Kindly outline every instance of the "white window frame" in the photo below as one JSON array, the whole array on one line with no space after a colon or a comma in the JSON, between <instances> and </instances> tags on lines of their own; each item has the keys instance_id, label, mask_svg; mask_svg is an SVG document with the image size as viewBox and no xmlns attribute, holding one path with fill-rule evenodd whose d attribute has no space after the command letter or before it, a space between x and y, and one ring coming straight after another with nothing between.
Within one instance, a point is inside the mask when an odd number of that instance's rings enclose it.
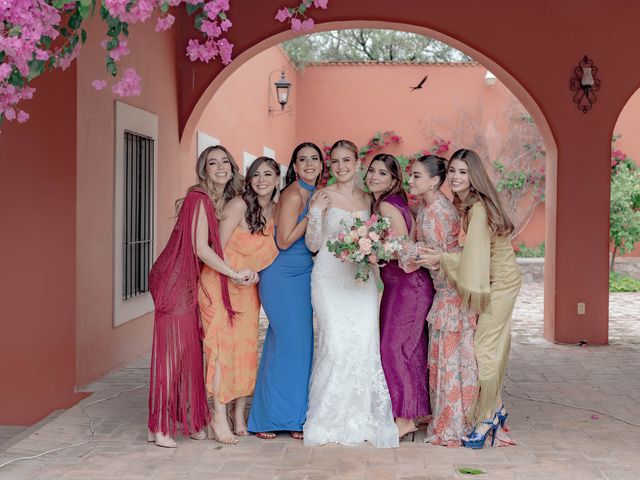
<instances>
[{"instance_id":1,"label":"white window frame","mask_svg":"<svg viewBox=\"0 0 640 480\"><path fill-rule=\"evenodd\" d=\"M113 256L114 260L113 269L113 326L116 327L153 311L153 302L149 291L127 300L122 300L123 276L123 252L122 248L124 232L124 174L125 150L124 141L125 131L153 138L154 152L153 161L154 168L153 183L154 187L153 200L153 260L157 255L157 204L158 140L158 116L144 110L116 101L115 108L114 203L114 249Z\"/></svg>"}]
</instances>

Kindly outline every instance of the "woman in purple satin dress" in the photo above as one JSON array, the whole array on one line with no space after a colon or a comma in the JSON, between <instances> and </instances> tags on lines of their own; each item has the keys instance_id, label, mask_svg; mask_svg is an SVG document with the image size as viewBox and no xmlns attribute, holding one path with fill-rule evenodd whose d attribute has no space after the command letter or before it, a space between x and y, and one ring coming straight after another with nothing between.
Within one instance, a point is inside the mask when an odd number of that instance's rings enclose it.
<instances>
[{"instance_id":1,"label":"woman in purple satin dress","mask_svg":"<svg viewBox=\"0 0 640 480\"><path fill-rule=\"evenodd\" d=\"M400 267L397 260L391 260L381 270L381 278L385 286L380 307L380 347L382 363L391 398L393 412L400 437L417 430L413 419L430 415L428 387L426 318L432 304L434 293L433 283L428 271L422 268L412 273L405 273ZM372 160L367 172L366 183L375 200L372 212L391 219L391 228L400 235L408 236L413 226L413 222L403 185L401 168L396 158L388 154L378 154Z\"/></svg>"}]
</instances>

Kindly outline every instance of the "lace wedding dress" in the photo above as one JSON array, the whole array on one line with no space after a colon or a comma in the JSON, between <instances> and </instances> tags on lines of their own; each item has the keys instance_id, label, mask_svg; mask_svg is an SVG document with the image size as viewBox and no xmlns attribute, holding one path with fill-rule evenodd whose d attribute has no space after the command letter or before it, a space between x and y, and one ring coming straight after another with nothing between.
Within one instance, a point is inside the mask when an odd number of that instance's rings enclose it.
<instances>
[{"instance_id":1,"label":"lace wedding dress","mask_svg":"<svg viewBox=\"0 0 640 480\"><path fill-rule=\"evenodd\" d=\"M310 387L307 417L304 427L304 445L320 445L332 442L348 445L357 445L366 440L376 447L384 448L397 447L399 442L397 429L393 419L390 397L381 364L379 344L378 295L373 275L365 282L354 279L355 269L353 264L340 261L327 250L326 243L344 229L341 220L348 225L354 220L351 212L337 208L329 208L324 212L311 208L305 241L310 250L318 251L311 277L312 303L317 324L318 344L315 352Z\"/></svg>"}]
</instances>

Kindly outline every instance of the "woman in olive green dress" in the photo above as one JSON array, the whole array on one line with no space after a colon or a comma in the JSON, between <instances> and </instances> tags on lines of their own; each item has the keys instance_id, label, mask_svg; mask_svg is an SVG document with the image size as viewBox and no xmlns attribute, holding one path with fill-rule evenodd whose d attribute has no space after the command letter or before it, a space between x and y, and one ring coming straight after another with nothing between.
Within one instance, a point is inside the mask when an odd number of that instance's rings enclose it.
<instances>
[{"instance_id":1,"label":"woman in olive green dress","mask_svg":"<svg viewBox=\"0 0 640 480\"><path fill-rule=\"evenodd\" d=\"M478 367L480 392L474 410L475 430L462 442L468 448L483 448L486 439L490 436L493 444L496 437L502 446L514 443L505 433L504 426L508 414L502 403L501 392L510 349L512 312L521 285L521 276L510 240L514 227L500 202L496 189L489 178L478 154L471 150L461 149L454 153L449 162L447 177L454 198L453 202L461 216L466 235L462 252L437 254L433 252L425 252L421 256L425 261L435 264L439 262L441 268L460 293L464 302L479 315L474 341L474 346Z\"/></svg>"}]
</instances>

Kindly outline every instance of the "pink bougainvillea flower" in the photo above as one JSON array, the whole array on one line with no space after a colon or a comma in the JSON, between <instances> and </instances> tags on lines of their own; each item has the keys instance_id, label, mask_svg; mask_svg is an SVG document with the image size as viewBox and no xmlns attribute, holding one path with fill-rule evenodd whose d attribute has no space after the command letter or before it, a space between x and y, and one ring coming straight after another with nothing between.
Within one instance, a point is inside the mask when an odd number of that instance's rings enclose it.
<instances>
[{"instance_id":1,"label":"pink bougainvillea flower","mask_svg":"<svg viewBox=\"0 0 640 480\"><path fill-rule=\"evenodd\" d=\"M9 121L13 121L16 117L16 113L14 108L10 107L9 107L4 110L4 114L5 118Z\"/></svg>"},{"instance_id":2,"label":"pink bougainvillea flower","mask_svg":"<svg viewBox=\"0 0 640 480\"><path fill-rule=\"evenodd\" d=\"M29 118L29 114L21 110L20 110L17 115L17 121L20 123L25 123Z\"/></svg>"},{"instance_id":3,"label":"pink bougainvillea flower","mask_svg":"<svg viewBox=\"0 0 640 480\"><path fill-rule=\"evenodd\" d=\"M97 91L101 90L106 87L107 83L105 80L101 79L96 79L91 82L91 84Z\"/></svg>"},{"instance_id":4,"label":"pink bougainvillea flower","mask_svg":"<svg viewBox=\"0 0 640 480\"><path fill-rule=\"evenodd\" d=\"M129 54L129 50L127 46L127 42L125 40L121 40L116 47L109 51L108 55L115 61L120 61L121 57L125 56Z\"/></svg>"},{"instance_id":5,"label":"pink bougainvillea flower","mask_svg":"<svg viewBox=\"0 0 640 480\"><path fill-rule=\"evenodd\" d=\"M175 20L174 16L170 14L169 14L162 16L158 17L157 22L155 27L155 31L158 32L165 31L169 29L173 24Z\"/></svg>"},{"instance_id":6,"label":"pink bougainvillea flower","mask_svg":"<svg viewBox=\"0 0 640 480\"><path fill-rule=\"evenodd\" d=\"M313 4L316 8L327 9L328 4L328 0L313 0Z\"/></svg>"},{"instance_id":7,"label":"pink bougainvillea flower","mask_svg":"<svg viewBox=\"0 0 640 480\"><path fill-rule=\"evenodd\" d=\"M0 82L4 81L10 74L12 70L11 66L7 63L4 63L0 64Z\"/></svg>"},{"instance_id":8,"label":"pink bougainvillea flower","mask_svg":"<svg viewBox=\"0 0 640 480\"><path fill-rule=\"evenodd\" d=\"M141 90L140 82L141 78L133 68L127 68L122 77L117 83L112 86L112 92L122 97L136 96L140 94Z\"/></svg>"},{"instance_id":9,"label":"pink bougainvillea flower","mask_svg":"<svg viewBox=\"0 0 640 480\"><path fill-rule=\"evenodd\" d=\"M232 59L232 52L234 44L229 43L227 39L223 38L223 39L218 40L217 45L221 60L224 65L228 65Z\"/></svg>"},{"instance_id":10,"label":"pink bougainvillea flower","mask_svg":"<svg viewBox=\"0 0 640 480\"><path fill-rule=\"evenodd\" d=\"M78 57L81 47L81 43L78 43L71 52L66 55L60 56L56 60L56 66L64 71L72 64L73 60Z\"/></svg>"},{"instance_id":11,"label":"pink bougainvillea flower","mask_svg":"<svg viewBox=\"0 0 640 480\"><path fill-rule=\"evenodd\" d=\"M211 0L203 7L203 11L207 14L208 18L212 20L216 19L220 13L229 10L229 0Z\"/></svg>"},{"instance_id":12,"label":"pink bougainvillea flower","mask_svg":"<svg viewBox=\"0 0 640 480\"><path fill-rule=\"evenodd\" d=\"M281 8L277 13L275 17L275 19L282 23L283 22L284 22L292 16L288 8Z\"/></svg>"},{"instance_id":13,"label":"pink bougainvillea flower","mask_svg":"<svg viewBox=\"0 0 640 480\"><path fill-rule=\"evenodd\" d=\"M220 37L222 30L217 23L218 22L212 21L204 20L201 25L200 30L208 36L214 38Z\"/></svg>"},{"instance_id":14,"label":"pink bougainvillea flower","mask_svg":"<svg viewBox=\"0 0 640 480\"><path fill-rule=\"evenodd\" d=\"M302 30L302 24L301 20L297 18L293 18L291 21L291 29L294 31L298 32Z\"/></svg>"},{"instance_id":15,"label":"pink bougainvillea flower","mask_svg":"<svg viewBox=\"0 0 640 480\"><path fill-rule=\"evenodd\" d=\"M232 27L232 23L230 20L226 19L220 23L220 28L225 32L226 32Z\"/></svg>"},{"instance_id":16,"label":"pink bougainvillea flower","mask_svg":"<svg viewBox=\"0 0 640 480\"><path fill-rule=\"evenodd\" d=\"M302 30L303 31L307 31L311 30L314 26L314 20L311 18L307 18L307 19L301 22L300 26Z\"/></svg>"}]
</instances>

